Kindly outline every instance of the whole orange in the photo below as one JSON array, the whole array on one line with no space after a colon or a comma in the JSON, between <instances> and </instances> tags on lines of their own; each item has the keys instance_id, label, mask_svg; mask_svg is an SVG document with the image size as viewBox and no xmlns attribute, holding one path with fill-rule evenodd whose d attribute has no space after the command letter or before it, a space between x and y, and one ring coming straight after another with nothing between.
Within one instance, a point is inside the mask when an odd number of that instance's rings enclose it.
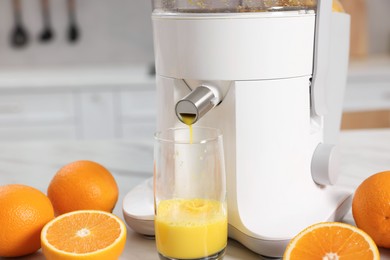
<instances>
[{"instance_id":1,"label":"whole orange","mask_svg":"<svg viewBox=\"0 0 390 260\"><path fill-rule=\"evenodd\" d=\"M364 180L358 187L355 192L352 204L352 209L353 217L357 226L371 236L377 245L381 247L390 248L390 171L384 171L373 175Z\"/></svg>"},{"instance_id":2,"label":"whole orange","mask_svg":"<svg viewBox=\"0 0 390 260\"><path fill-rule=\"evenodd\" d=\"M91 161L82 160L70 163L61 168L55 175L51 181L48 188L48 196L52 203L56 215L60 215L66 213L77 210L101 210L109 212L112 212L116 204L118 197L118 186L112 174L103 166L95 162Z\"/></svg>"},{"instance_id":3,"label":"whole orange","mask_svg":"<svg viewBox=\"0 0 390 260\"><path fill-rule=\"evenodd\" d=\"M16 184L9 184L11 185L0 186L0 257L15 257L22 256L33 253L41 247L40 238L40 234L42 229L48 222L54 218L54 213L52 205L50 201L45 194L38 190L28 186Z\"/></svg>"}]
</instances>

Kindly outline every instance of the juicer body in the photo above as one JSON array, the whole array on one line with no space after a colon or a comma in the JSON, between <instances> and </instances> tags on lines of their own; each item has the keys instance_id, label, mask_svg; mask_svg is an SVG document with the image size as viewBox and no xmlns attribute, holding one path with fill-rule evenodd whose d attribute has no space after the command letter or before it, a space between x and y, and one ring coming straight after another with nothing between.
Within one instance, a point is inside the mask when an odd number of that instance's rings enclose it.
<instances>
[{"instance_id":1,"label":"juicer body","mask_svg":"<svg viewBox=\"0 0 390 260\"><path fill-rule=\"evenodd\" d=\"M196 124L223 129L227 178L229 225L229 236L239 241L257 253L269 256L281 256L288 241L301 230L311 224L322 221L339 219L347 212L350 192L317 183L313 179L313 168L331 175L330 166L312 165L324 161L332 164L336 155L334 151L316 154L316 149L324 144L326 116L341 117L341 103L335 104L333 99L328 102L337 108L332 115L316 115L313 110L311 98L315 45L315 13L303 11L296 12L243 14L221 14L194 16L190 14L170 16L153 15L156 58L158 119L157 130L173 127L184 126L177 118L174 109L179 100L201 84L207 84L222 89L223 101L208 113ZM338 69L330 67L329 77L334 76L340 80L328 88L335 89L337 98L343 95L348 57L348 17L344 14L333 14L333 32L336 42L330 52L335 58L331 60ZM334 136L340 126L336 123L330 131ZM324 93L330 95L331 89Z\"/></svg>"},{"instance_id":2,"label":"juicer body","mask_svg":"<svg viewBox=\"0 0 390 260\"><path fill-rule=\"evenodd\" d=\"M349 209L351 200L351 192L335 186L337 151L337 135L339 131L348 62L349 30L349 15L334 12L331 16L328 48L318 48L316 18L313 10L277 12L198 14L187 13L179 14L153 14L153 20L156 66L157 94L157 131L172 127L186 127L178 119L175 112L175 106L179 100L201 85L208 85L219 89L222 96L222 102L204 115L196 124L222 129L225 152L229 230L229 236L255 252L270 257L281 257L289 240L304 228L316 222L340 220ZM324 50L329 63L323 77L317 78L326 90L317 90L313 83L316 70L325 68L316 64L316 54ZM124 208L126 222L132 227L137 214ZM137 206L134 193L129 197ZM141 221L147 219L144 212ZM150 227L148 235L152 234Z\"/></svg>"}]
</instances>

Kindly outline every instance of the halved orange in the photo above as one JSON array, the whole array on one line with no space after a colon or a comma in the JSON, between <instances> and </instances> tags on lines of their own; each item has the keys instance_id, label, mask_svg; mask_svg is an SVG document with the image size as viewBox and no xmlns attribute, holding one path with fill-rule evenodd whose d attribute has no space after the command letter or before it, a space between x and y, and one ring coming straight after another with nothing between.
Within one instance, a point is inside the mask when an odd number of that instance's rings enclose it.
<instances>
[{"instance_id":1,"label":"halved orange","mask_svg":"<svg viewBox=\"0 0 390 260\"><path fill-rule=\"evenodd\" d=\"M124 248L126 240L126 227L121 219L113 214L104 211L92 210L75 211L61 215L46 224L41 233L41 238L42 250L47 260L87 259L103 259L107 260L114 259L118 259Z\"/></svg>"},{"instance_id":2,"label":"halved orange","mask_svg":"<svg viewBox=\"0 0 390 260\"><path fill-rule=\"evenodd\" d=\"M354 226L348 224L337 222L321 222L308 227L302 231L290 241L284 254L283 260L310 260L319 259L334 260L338 259L349 260L379 260L380 258L379 252L377 246L370 236L360 229Z\"/></svg>"}]
</instances>

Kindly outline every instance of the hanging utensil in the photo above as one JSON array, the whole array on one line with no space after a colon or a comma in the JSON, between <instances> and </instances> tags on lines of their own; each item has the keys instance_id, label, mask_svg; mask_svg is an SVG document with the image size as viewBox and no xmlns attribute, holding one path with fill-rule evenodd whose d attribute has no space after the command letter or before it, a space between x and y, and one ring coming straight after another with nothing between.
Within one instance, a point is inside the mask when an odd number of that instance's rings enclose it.
<instances>
[{"instance_id":1,"label":"hanging utensil","mask_svg":"<svg viewBox=\"0 0 390 260\"><path fill-rule=\"evenodd\" d=\"M67 34L69 43L70 42L73 43L78 41L80 37L80 31L77 24L76 19L76 4L75 0L67 0L67 4L69 20L68 30Z\"/></svg>"},{"instance_id":2,"label":"hanging utensil","mask_svg":"<svg viewBox=\"0 0 390 260\"><path fill-rule=\"evenodd\" d=\"M11 45L16 48L20 48L25 46L27 45L29 40L29 36L27 31L24 26L22 20L22 11L21 4L20 0L12 0L12 4L14 15L14 28L12 32L11 33L11 37L10 42L11 40Z\"/></svg>"},{"instance_id":3,"label":"hanging utensil","mask_svg":"<svg viewBox=\"0 0 390 260\"><path fill-rule=\"evenodd\" d=\"M39 36L39 40L42 42L47 42L51 41L54 37L54 32L51 25L50 9L49 0L41 0L41 7L43 22L43 29L40 35Z\"/></svg>"}]
</instances>

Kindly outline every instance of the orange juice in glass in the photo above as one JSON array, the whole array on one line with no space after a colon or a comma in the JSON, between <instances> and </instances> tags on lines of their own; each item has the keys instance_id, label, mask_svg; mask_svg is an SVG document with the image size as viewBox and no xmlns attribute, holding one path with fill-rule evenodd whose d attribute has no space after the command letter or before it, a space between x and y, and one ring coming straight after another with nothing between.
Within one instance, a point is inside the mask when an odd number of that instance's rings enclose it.
<instances>
[{"instance_id":1,"label":"orange juice in glass","mask_svg":"<svg viewBox=\"0 0 390 260\"><path fill-rule=\"evenodd\" d=\"M222 135L219 130L211 128L192 127L192 138L190 138L190 128L184 128L170 129L156 134L155 153L154 193L155 197L155 229L157 249L161 259L222 259L227 242L226 180L224 162Z\"/></svg>"}]
</instances>

